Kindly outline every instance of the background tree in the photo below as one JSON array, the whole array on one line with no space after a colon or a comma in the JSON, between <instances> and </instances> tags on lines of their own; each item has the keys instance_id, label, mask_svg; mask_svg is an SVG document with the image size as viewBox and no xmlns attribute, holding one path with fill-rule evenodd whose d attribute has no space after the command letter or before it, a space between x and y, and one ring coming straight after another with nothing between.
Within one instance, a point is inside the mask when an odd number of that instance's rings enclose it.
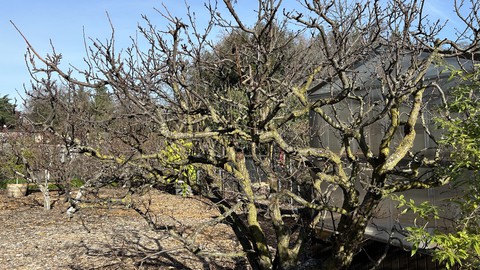
<instances>
[{"instance_id":1,"label":"background tree","mask_svg":"<svg viewBox=\"0 0 480 270\"><path fill-rule=\"evenodd\" d=\"M1 151L0 149L1 156L0 160L1 164L0 169L0 179L3 187L7 181L22 179L21 175L25 173L25 169L23 165L19 159L13 154L12 148L7 139L8 138L2 138ZM21 174L19 174L16 172L20 172Z\"/></svg>"},{"instance_id":2,"label":"background tree","mask_svg":"<svg viewBox=\"0 0 480 270\"><path fill-rule=\"evenodd\" d=\"M15 127L16 126L17 118L18 118L17 113L15 109L16 105L11 103L11 99L6 95L0 98L0 127L6 127L10 129Z\"/></svg>"},{"instance_id":3,"label":"background tree","mask_svg":"<svg viewBox=\"0 0 480 270\"><path fill-rule=\"evenodd\" d=\"M436 36L441 29L440 24L429 25L422 12L423 1L367 1L360 3L329 1L302 1L299 10L281 13L281 1L258 1L257 20L251 28L238 15L233 1L223 0L227 13L221 14L213 5L207 5L211 19L203 34L196 26L193 14L189 12L186 23L166 12L162 16L170 22L164 30L159 30L147 19L139 29L150 46L145 52L136 42L122 54L117 53L113 36L103 44L95 40L90 49L90 66L80 74L84 78L78 79L71 72L59 69L60 55L54 54L44 58L29 45L29 63L39 62L47 68L32 65L33 71L42 74L32 96L49 99L51 108L61 108L66 120L61 129L45 122L47 129L64 140L69 152L82 153L121 171L126 184L164 186L193 166L205 175L204 179L186 178L192 189L214 202L222 215L208 223L224 222L230 225L253 269L296 269L310 266L331 269L347 269L362 246L365 230L382 200L390 194L416 188L427 188L445 184L449 177L418 177L419 166L429 168L436 164L436 158L417 151L413 146L421 116L425 112L432 82L423 80L428 69L444 56L477 52L479 36L477 16L464 16L467 24L464 33L472 45L461 47L449 40L436 41ZM116 101L117 107L105 123L104 137L90 136L89 128L95 123L75 97L80 97L84 88L99 89L106 86ZM194 255L208 256L195 242L195 235L206 226L200 226L191 234L179 234L175 227L167 227ZM315 229L328 222L334 224L334 234L326 242L314 243ZM226 30L224 43L215 44L208 39L214 26ZM228 176L237 186L233 193L220 192L219 184ZM254 182L265 179L271 193L264 197L256 191ZM310 137L320 138L326 131L332 133L331 142L310 143ZM328 90L316 99L310 99L309 92L316 85ZM319 119L324 129L310 129L306 119ZM164 150L173 145L178 149L177 158L169 159ZM371 72L368 81L357 68L364 63ZM339 192L338 200L332 201L326 185ZM63 99L57 90L60 84L71 99ZM261 179L253 172L251 163L263 173ZM306 252L320 244L322 253ZM52 74L58 74L62 81L53 84ZM149 224L158 229L163 226L150 219ZM287 28L292 21L298 27L293 32ZM146 218L150 215L136 208ZM287 211L292 205L297 211ZM479 7L474 5L473 15Z\"/></svg>"}]
</instances>

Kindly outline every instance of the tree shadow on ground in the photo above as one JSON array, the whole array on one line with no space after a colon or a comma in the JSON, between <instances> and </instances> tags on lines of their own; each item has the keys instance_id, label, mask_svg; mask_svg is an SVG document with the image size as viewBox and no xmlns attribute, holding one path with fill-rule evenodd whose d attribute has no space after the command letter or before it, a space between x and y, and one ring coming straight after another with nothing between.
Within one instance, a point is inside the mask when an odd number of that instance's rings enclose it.
<instances>
[{"instance_id":1,"label":"tree shadow on ground","mask_svg":"<svg viewBox=\"0 0 480 270\"><path fill-rule=\"evenodd\" d=\"M240 258L218 261L213 258L208 258L200 256L188 251L180 244L178 244L165 233L158 233L158 236L147 236L146 234L138 232L127 232L124 231L115 233L114 237L110 238L108 243L81 243L78 248L89 257L93 257L102 258L103 265L96 269L177 269L192 270L196 269L213 270L248 270L248 264L244 258ZM70 269L85 269L85 266L77 265L70 265Z\"/></svg>"}]
</instances>

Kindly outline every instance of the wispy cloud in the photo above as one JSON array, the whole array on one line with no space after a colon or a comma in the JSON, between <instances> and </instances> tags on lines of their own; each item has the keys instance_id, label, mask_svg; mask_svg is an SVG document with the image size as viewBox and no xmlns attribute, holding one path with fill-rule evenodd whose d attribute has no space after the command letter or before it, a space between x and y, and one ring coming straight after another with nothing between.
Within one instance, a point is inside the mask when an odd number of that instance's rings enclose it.
<instances>
[{"instance_id":1,"label":"wispy cloud","mask_svg":"<svg viewBox=\"0 0 480 270\"><path fill-rule=\"evenodd\" d=\"M440 1L436 0L426 0L424 7L424 11L426 15L429 15L430 19L435 20L447 21L457 27L461 26L460 20L454 10L454 0L444 0Z\"/></svg>"},{"instance_id":2,"label":"wispy cloud","mask_svg":"<svg viewBox=\"0 0 480 270\"><path fill-rule=\"evenodd\" d=\"M463 28L463 24L455 12L454 0L440 0L442 1L434 0L426 0L424 6L424 15L428 15L428 19L431 21L439 21L446 24L442 32L445 35L449 38L455 38L455 33Z\"/></svg>"}]
</instances>

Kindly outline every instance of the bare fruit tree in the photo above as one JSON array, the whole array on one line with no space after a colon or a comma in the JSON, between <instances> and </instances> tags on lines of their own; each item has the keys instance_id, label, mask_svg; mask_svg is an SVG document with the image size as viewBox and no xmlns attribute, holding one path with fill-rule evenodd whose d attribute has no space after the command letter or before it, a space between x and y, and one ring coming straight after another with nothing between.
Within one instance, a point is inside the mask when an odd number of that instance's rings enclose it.
<instances>
[{"instance_id":1,"label":"bare fruit tree","mask_svg":"<svg viewBox=\"0 0 480 270\"><path fill-rule=\"evenodd\" d=\"M281 1L258 1L256 22L245 22L237 12L236 1L224 0L222 9L211 3L205 5L211 19L203 31L196 24L194 13L189 11L184 21L165 11L158 14L170 24L159 30L148 17L139 29L145 40L122 50L115 47L114 27L108 42L93 40L86 57L87 69L80 71L59 69L61 55L54 52L43 58L28 42L28 57L38 96L45 97L64 115L63 129L50 125L48 129L65 140L69 150L84 154L102 163L116 166L125 173L118 176L129 185L165 186L180 181L215 203L222 215L208 223L224 222L230 225L252 269L295 269L311 267L330 269L347 269L362 246L366 229L381 201L390 194L411 189L422 189L446 184L450 179L430 174L419 174L419 170L434 169L441 156L434 148L427 153L413 147L419 132L431 133L421 120L428 111L427 104L435 90L425 78L426 73L448 56L473 56L478 50L478 5L473 0L471 14L461 15L466 27L457 40L438 39L443 23L429 21L423 10L423 1L392 0L388 1L298 1L298 10L284 11ZM55 84L61 84L72 97L87 89L106 88L114 106L101 119L83 114L82 103L59 97ZM314 233L326 223L334 224L331 238L318 242ZM186 247L196 254L203 254L193 240L169 227L171 233L184 241ZM220 41L210 38L222 31ZM333 189L340 195L332 201Z\"/></svg>"}]
</instances>

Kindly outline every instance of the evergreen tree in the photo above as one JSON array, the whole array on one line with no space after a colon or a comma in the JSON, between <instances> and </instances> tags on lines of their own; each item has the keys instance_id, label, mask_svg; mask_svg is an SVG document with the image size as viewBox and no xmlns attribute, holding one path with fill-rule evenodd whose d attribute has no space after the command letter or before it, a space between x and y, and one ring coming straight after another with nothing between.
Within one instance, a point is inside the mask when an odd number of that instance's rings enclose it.
<instances>
[{"instance_id":1,"label":"evergreen tree","mask_svg":"<svg viewBox=\"0 0 480 270\"><path fill-rule=\"evenodd\" d=\"M4 127L11 128L15 127L17 121L16 110L16 105L11 103L11 99L6 95L0 98L0 127Z\"/></svg>"}]
</instances>

